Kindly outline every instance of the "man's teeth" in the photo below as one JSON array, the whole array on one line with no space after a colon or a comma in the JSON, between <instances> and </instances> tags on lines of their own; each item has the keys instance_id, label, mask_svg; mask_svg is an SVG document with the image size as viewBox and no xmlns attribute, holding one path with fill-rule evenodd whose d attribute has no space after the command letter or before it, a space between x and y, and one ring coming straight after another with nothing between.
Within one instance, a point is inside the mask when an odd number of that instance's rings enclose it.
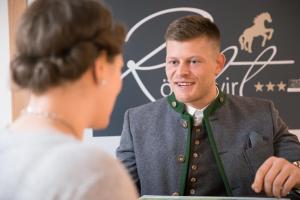
<instances>
[{"instance_id":1,"label":"man's teeth","mask_svg":"<svg viewBox=\"0 0 300 200\"><path fill-rule=\"evenodd\" d=\"M180 86L189 86L193 84L190 82L178 82L177 85Z\"/></svg>"}]
</instances>

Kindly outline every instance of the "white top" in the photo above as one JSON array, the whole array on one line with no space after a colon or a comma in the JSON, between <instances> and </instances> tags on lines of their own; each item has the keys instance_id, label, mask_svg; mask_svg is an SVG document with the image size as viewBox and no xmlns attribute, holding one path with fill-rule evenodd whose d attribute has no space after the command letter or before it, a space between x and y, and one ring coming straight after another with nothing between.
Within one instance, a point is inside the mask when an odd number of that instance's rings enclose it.
<instances>
[{"instance_id":1,"label":"white top","mask_svg":"<svg viewBox=\"0 0 300 200\"><path fill-rule=\"evenodd\" d=\"M51 131L47 133L14 133L7 129L0 135L0 199L11 200L35 200L39 199L48 200L92 200L96 199L107 200L137 200L137 194L132 182L121 164L116 160L107 154L101 151L98 147L84 144L72 137Z\"/></svg>"}]
</instances>

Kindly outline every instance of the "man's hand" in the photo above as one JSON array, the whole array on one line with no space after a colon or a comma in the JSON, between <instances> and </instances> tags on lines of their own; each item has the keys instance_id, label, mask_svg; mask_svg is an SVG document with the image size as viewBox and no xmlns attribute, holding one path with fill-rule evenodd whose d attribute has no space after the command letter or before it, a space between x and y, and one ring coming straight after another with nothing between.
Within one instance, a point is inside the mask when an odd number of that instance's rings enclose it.
<instances>
[{"instance_id":1,"label":"man's hand","mask_svg":"<svg viewBox=\"0 0 300 200\"><path fill-rule=\"evenodd\" d=\"M262 190L269 196L274 196L278 198L282 196L286 196L290 192L293 187L300 188L300 168L297 167L283 158L274 157L270 157L261 165L256 174L255 179L252 185L252 189L257 193L261 192Z\"/></svg>"}]
</instances>

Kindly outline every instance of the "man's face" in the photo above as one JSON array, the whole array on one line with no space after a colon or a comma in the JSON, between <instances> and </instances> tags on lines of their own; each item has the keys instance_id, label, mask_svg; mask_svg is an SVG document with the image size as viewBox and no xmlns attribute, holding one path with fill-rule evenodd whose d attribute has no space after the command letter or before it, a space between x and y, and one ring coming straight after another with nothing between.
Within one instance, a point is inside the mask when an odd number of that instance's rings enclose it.
<instances>
[{"instance_id":1,"label":"man's face","mask_svg":"<svg viewBox=\"0 0 300 200\"><path fill-rule=\"evenodd\" d=\"M215 78L222 69L225 61L224 55L220 54L215 42L205 37L199 37L194 39L183 41L168 40L166 43L166 73L172 89L174 92L177 100L200 109L210 103L216 96Z\"/></svg>"}]
</instances>

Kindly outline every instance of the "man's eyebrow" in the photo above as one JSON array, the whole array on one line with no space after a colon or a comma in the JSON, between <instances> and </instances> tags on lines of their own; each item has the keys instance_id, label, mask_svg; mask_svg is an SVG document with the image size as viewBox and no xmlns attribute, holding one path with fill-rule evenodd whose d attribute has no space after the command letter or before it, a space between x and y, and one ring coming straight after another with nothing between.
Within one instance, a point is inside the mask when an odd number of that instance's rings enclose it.
<instances>
[{"instance_id":1,"label":"man's eyebrow","mask_svg":"<svg viewBox=\"0 0 300 200\"><path fill-rule=\"evenodd\" d=\"M171 56L170 57L166 57L166 59L179 59L177 57Z\"/></svg>"}]
</instances>

